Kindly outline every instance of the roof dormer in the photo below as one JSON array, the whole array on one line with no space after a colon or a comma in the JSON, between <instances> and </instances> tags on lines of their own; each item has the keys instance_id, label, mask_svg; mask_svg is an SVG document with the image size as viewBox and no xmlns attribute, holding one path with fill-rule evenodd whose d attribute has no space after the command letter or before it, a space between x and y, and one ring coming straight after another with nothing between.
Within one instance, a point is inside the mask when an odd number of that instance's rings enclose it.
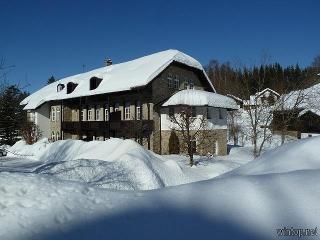
<instances>
[{"instance_id":1,"label":"roof dormer","mask_svg":"<svg viewBox=\"0 0 320 240\"><path fill-rule=\"evenodd\" d=\"M102 80L101 78L96 77L92 77L90 80L90 90L93 90L97 88L100 84Z\"/></svg>"},{"instance_id":2,"label":"roof dormer","mask_svg":"<svg viewBox=\"0 0 320 240\"><path fill-rule=\"evenodd\" d=\"M78 85L78 84L72 82L68 82L67 85L67 94L69 94L73 92Z\"/></svg>"},{"instance_id":3,"label":"roof dormer","mask_svg":"<svg viewBox=\"0 0 320 240\"><path fill-rule=\"evenodd\" d=\"M61 83L57 85L57 92L58 92L62 91L65 87L65 85Z\"/></svg>"}]
</instances>

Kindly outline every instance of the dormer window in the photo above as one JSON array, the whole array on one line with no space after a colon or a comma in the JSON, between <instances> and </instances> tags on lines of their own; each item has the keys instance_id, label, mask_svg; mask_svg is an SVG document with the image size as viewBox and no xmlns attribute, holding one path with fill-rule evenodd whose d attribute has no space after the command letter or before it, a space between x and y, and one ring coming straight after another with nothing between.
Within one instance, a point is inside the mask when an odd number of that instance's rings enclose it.
<instances>
[{"instance_id":1,"label":"dormer window","mask_svg":"<svg viewBox=\"0 0 320 240\"><path fill-rule=\"evenodd\" d=\"M73 92L77 86L79 84L72 83L74 82L69 82L67 85L67 94L69 94Z\"/></svg>"},{"instance_id":2,"label":"dormer window","mask_svg":"<svg viewBox=\"0 0 320 240\"><path fill-rule=\"evenodd\" d=\"M100 84L102 80L101 78L93 77L90 79L90 90L93 90L97 88Z\"/></svg>"},{"instance_id":3,"label":"dormer window","mask_svg":"<svg viewBox=\"0 0 320 240\"><path fill-rule=\"evenodd\" d=\"M58 84L57 87L57 92L59 92L63 90L65 86L64 84Z\"/></svg>"}]
</instances>

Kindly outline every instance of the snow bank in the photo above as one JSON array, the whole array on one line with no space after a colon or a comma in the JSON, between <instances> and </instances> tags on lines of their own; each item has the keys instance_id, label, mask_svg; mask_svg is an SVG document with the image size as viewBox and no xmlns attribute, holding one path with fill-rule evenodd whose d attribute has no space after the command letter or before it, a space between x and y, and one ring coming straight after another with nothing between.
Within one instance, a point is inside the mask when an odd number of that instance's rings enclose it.
<instances>
[{"instance_id":1,"label":"snow bank","mask_svg":"<svg viewBox=\"0 0 320 240\"><path fill-rule=\"evenodd\" d=\"M320 225L319 211L320 188L315 184L320 181L320 170L302 170L293 172L277 174L249 175L235 175L179 186L151 191L122 192L106 190L68 181L60 181L52 177L41 175L31 175L12 173L0 173L0 238L8 240L19 239L45 239L49 240L70 239L88 239L92 240L105 239L152 239L156 240L171 239L238 239L242 240L255 239L278 239L277 229L288 228L305 228L314 229ZM317 239L314 237L302 237L301 239Z\"/></svg>"},{"instance_id":2,"label":"snow bank","mask_svg":"<svg viewBox=\"0 0 320 240\"><path fill-rule=\"evenodd\" d=\"M155 154L150 151L146 150L139 144L131 140L125 140L115 138L105 141L98 141L86 142L78 140L63 140L48 144L47 141L38 142L33 145L27 145L22 141L15 144L10 150L21 156L31 156L32 159L40 161L39 166L33 173L52 175L61 179L85 182L89 184L106 188L124 190L144 190L160 188L166 186L176 185L193 181L186 175L175 161L162 159L161 156Z\"/></svg>"},{"instance_id":3,"label":"snow bank","mask_svg":"<svg viewBox=\"0 0 320 240\"><path fill-rule=\"evenodd\" d=\"M299 170L303 170L320 169L320 147L319 149L320 141L320 137L311 137L313 138L304 139L290 142L272 150L266 152L258 158L243 166L226 174L257 175L273 173L280 173L294 171Z\"/></svg>"}]
</instances>

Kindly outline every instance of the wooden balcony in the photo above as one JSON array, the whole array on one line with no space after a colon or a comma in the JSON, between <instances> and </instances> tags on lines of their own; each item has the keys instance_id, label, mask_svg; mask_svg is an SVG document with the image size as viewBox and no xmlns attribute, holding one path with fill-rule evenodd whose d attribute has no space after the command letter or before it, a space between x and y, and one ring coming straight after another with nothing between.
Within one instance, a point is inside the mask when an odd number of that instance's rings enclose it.
<instances>
[{"instance_id":1,"label":"wooden balcony","mask_svg":"<svg viewBox=\"0 0 320 240\"><path fill-rule=\"evenodd\" d=\"M97 132L104 131L106 132L110 130L115 130L119 132L122 132L122 135L127 135L126 132L130 135L132 135L136 132L149 132L154 130L154 124L153 120L125 120L123 121L88 121L78 122L66 121L62 122L62 130L65 131L70 132L89 131L93 131Z\"/></svg>"}]
</instances>

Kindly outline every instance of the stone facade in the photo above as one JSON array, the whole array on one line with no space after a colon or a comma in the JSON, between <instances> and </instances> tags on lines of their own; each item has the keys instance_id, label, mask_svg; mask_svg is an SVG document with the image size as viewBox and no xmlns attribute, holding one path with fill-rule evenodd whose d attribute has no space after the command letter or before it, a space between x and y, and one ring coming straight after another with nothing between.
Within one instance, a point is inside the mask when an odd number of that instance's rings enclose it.
<instances>
[{"instance_id":1,"label":"stone facade","mask_svg":"<svg viewBox=\"0 0 320 240\"><path fill-rule=\"evenodd\" d=\"M196 139L196 153L202 155L212 154L215 155L227 155L227 129L217 129L215 130L207 130L206 129L204 133L200 133L199 137L203 136L203 139ZM164 130L166 131L161 131L162 154L167 154L180 153L187 154L185 143L182 136L181 132L169 130ZM180 151L176 152L172 151L170 145L175 145L174 150L178 149Z\"/></svg>"}]
</instances>

